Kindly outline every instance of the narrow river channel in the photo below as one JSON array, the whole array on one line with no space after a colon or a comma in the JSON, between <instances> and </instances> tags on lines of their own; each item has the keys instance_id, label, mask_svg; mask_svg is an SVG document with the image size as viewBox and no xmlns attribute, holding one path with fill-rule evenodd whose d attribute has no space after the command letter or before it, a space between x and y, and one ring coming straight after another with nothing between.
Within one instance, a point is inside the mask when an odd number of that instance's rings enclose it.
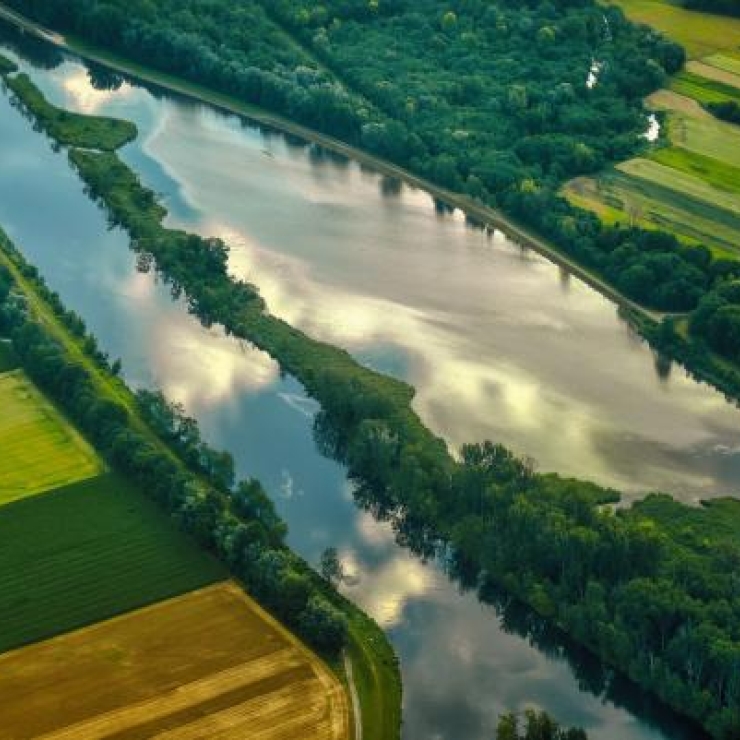
<instances>
[{"instance_id":1,"label":"narrow river channel","mask_svg":"<svg viewBox=\"0 0 740 740\"><path fill-rule=\"evenodd\" d=\"M137 122L142 135L121 153L170 208L170 223L205 234L224 236L232 247L232 271L258 284L272 311L316 337L342 345L367 364L407 380L417 388L416 409L428 425L454 447L467 440L495 439L535 458L540 469L580 475L636 493L662 487L689 501L735 491L740 472L740 412L717 393L658 361L621 320L613 304L548 261L495 233L469 228L459 214L441 213L428 195L312 147L193 102L132 83L115 86L74 59L62 58L0 25L0 49L17 60L53 102L83 112L119 115ZM463 594L435 565L422 563L396 544L389 527L356 508L344 469L319 454L311 434L315 403L264 354L202 326L151 276L138 273L124 233L107 227L106 215L86 197L63 152L57 153L2 94L0 98L0 223L68 305L81 314L106 351L123 360L125 377L134 386L159 386L198 419L208 441L233 453L240 474L260 477L290 526L289 544L314 564L327 545L338 547L350 576L344 590L385 626L400 656L405 689L404 740L491 740L499 712L533 705L588 730L593 740L695 740L698 734L569 647L541 631L526 615L499 616L469 593Z\"/></svg>"}]
</instances>

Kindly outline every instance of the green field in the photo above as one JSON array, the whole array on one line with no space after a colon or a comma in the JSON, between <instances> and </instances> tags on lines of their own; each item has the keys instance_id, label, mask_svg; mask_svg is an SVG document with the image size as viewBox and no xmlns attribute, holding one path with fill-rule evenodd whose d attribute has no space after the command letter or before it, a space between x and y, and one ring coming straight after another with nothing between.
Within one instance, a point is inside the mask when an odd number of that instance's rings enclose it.
<instances>
[{"instance_id":1,"label":"green field","mask_svg":"<svg viewBox=\"0 0 740 740\"><path fill-rule=\"evenodd\" d=\"M671 115L670 128L670 138L674 145L682 147L695 153L719 160L726 165L740 168L740 127L710 118L701 118L679 114Z\"/></svg>"},{"instance_id":2,"label":"green field","mask_svg":"<svg viewBox=\"0 0 740 740\"><path fill-rule=\"evenodd\" d=\"M720 190L740 195L740 168L734 167L718 160L678 147L670 147L657 150L650 155L653 160L681 172L689 173L701 178L705 182Z\"/></svg>"},{"instance_id":3,"label":"green field","mask_svg":"<svg viewBox=\"0 0 740 740\"><path fill-rule=\"evenodd\" d=\"M655 184L672 191L679 197L683 194L711 206L728 211L740 217L740 199L737 194L740 182L737 182L734 191L721 190L694 174L690 174L650 159L637 158L620 164L616 169L626 174Z\"/></svg>"},{"instance_id":4,"label":"green field","mask_svg":"<svg viewBox=\"0 0 740 740\"><path fill-rule=\"evenodd\" d=\"M740 77L740 56L733 56L730 54L719 53L710 55L703 60L705 63L718 69L729 72Z\"/></svg>"},{"instance_id":5,"label":"green field","mask_svg":"<svg viewBox=\"0 0 740 740\"><path fill-rule=\"evenodd\" d=\"M687 243L704 243L719 256L740 256L740 127L714 118L703 106L732 101L740 104L740 19L687 10L668 0L614 0L632 20L650 25L682 45L691 59L684 70L671 79L668 90L658 91L647 100L648 105L667 114L665 132L672 146L655 148L643 158L619 164L620 176L604 175L595 180L570 183L563 192L574 204L593 211L606 223L634 223L649 228L663 228Z\"/></svg>"},{"instance_id":6,"label":"green field","mask_svg":"<svg viewBox=\"0 0 740 740\"><path fill-rule=\"evenodd\" d=\"M680 72L671 81L670 88L677 93L694 99L703 104L728 102L732 101L740 103L740 89L724 82L708 78L692 72Z\"/></svg>"},{"instance_id":7,"label":"green field","mask_svg":"<svg viewBox=\"0 0 740 740\"><path fill-rule=\"evenodd\" d=\"M8 505L0 510L0 652L30 643L189 591L225 578L226 572L219 563L193 545L154 504L118 476L108 475Z\"/></svg>"},{"instance_id":8,"label":"green field","mask_svg":"<svg viewBox=\"0 0 740 740\"><path fill-rule=\"evenodd\" d=\"M688 244L706 244L718 257L740 257L740 217L726 210L655 182L616 171L601 176L597 179L582 178L568 185L564 193L574 204L595 212L603 219L611 223L631 224L654 229L660 228L671 232Z\"/></svg>"},{"instance_id":9,"label":"green field","mask_svg":"<svg viewBox=\"0 0 740 740\"><path fill-rule=\"evenodd\" d=\"M95 452L79 434L67 423L59 413L39 392L20 370L0 375L0 450L0 505L45 491L92 477L100 473L103 466Z\"/></svg>"},{"instance_id":10,"label":"green field","mask_svg":"<svg viewBox=\"0 0 740 740\"><path fill-rule=\"evenodd\" d=\"M632 20L650 25L659 30L685 47L692 58L699 58L724 50L736 50L740 45L740 19L687 10L664 0L615 0L613 4L619 5Z\"/></svg>"},{"instance_id":11,"label":"green field","mask_svg":"<svg viewBox=\"0 0 740 740\"><path fill-rule=\"evenodd\" d=\"M686 70L690 73L715 82L720 83L729 89L731 94L737 94L740 90L740 76L737 72L722 68L703 60L701 61L691 61L686 64ZM733 60L729 59L730 62L737 63Z\"/></svg>"}]
</instances>

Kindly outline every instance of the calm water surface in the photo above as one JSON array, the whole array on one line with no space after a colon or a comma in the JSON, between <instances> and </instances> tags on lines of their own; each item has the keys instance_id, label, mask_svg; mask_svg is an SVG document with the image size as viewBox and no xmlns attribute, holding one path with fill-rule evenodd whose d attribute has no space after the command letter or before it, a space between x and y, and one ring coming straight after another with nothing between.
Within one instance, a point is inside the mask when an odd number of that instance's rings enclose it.
<instances>
[{"instance_id":1,"label":"calm water surface","mask_svg":"<svg viewBox=\"0 0 740 740\"><path fill-rule=\"evenodd\" d=\"M23 66L53 101L81 111L115 114L137 121L142 136L122 154L165 199L174 225L229 238L233 272L257 282L273 311L316 336L343 345L368 364L411 381L418 389L416 409L428 424L451 443L492 437L536 458L541 468L587 476L634 492L662 486L690 500L734 491L740 470L739 411L680 371L657 372L655 358L618 317L614 305L543 259L494 234L468 229L459 215L438 215L429 197L344 161L193 103L125 83L119 90L94 90L84 67L71 60L46 70L24 55ZM317 454L311 431L315 404L263 354L200 324L150 276L137 273L125 233L107 228L105 214L88 199L62 153L55 153L2 95L0 99L0 222L71 308L78 310L111 356L123 358L127 380L136 385L160 386L198 418L208 440L233 452L240 473L260 477L291 527L290 545L314 563L325 546L338 546L352 580L346 592L385 625L400 656L405 682L405 739L483 740L492 738L498 713L531 705L546 708L564 722L585 726L595 740L687 740L697 735L554 640L521 638L522 625L511 617L504 628L493 610L457 590L435 566L423 564L395 544L391 530L356 508L343 468Z\"/></svg>"}]
</instances>

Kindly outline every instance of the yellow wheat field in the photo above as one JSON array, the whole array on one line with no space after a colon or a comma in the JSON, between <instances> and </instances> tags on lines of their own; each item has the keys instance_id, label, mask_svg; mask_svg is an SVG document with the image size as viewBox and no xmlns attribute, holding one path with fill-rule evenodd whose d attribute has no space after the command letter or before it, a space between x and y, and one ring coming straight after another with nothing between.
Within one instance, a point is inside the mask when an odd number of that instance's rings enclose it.
<instances>
[{"instance_id":1,"label":"yellow wheat field","mask_svg":"<svg viewBox=\"0 0 740 740\"><path fill-rule=\"evenodd\" d=\"M349 709L343 688L327 667L232 583L225 582L0 657L0 739L5 740L142 740L150 738L173 740L349 740Z\"/></svg>"}]
</instances>

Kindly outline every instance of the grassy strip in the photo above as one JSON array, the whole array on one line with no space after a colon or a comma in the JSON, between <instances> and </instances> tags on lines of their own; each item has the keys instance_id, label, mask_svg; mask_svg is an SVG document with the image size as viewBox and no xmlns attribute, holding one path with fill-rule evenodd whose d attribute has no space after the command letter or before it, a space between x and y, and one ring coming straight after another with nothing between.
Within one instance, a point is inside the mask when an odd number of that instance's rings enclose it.
<instances>
[{"instance_id":1,"label":"grassy strip","mask_svg":"<svg viewBox=\"0 0 740 740\"><path fill-rule=\"evenodd\" d=\"M728 54L714 54L702 60L704 64L712 66L716 69L724 71L736 76L740 76L740 59L734 58Z\"/></svg>"},{"instance_id":2,"label":"grassy strip","mask_svg":"<svg viewBox=\"0 0 740 740\"><path fill-rule=\"evenodd\" d=\"M135 139L138 133L136 125L132 122L113 118L81 115L58 108L50 104L26 74L21 74L15 77L6 78L6 83L9 87L51 136L62 145L106 151L114 151Z\"/></svg>"},{"instance_id":3,"label":"grassy strip","mask_svg":"<svg viewBox=\"0 0 740 740\"><path fill-rule=\"evenodd\" d=\"M102 461L88 443L20 370L0 375L0 408L4 409L0 421L0 448L4 451L0 461L0 506L21 499L97 476L105 470Z\"/></svg>"},{"instance_id":4,"label":"grassy strip","mask_svg":"<svg viewBox=\"0 0 740 740\"><path fill-rule=\"evenodd\" d=\"M638 158L619 164L616 169L630 176L656 185L668 191L675 193L677 198L687 197L716 209L740 216L740 201L735 192L728 192L724 190L719 190L702 178L679 170L675 170L654 160ZM740 185L739 181L734 190Z\"/></svg>"},{"instance_id":5,"label":"grassy strip","mask_svg":"<svg viewBox=\"0 0 740 740\"><path fill-rule=\"evenodd\" d=\"M740 196L740 168L729 165L722 161L678 147L665 147L657 150L651 154L650 158L673 169L700 177L705 182L717 188Z\"/></svg>"},{"instance_id":6,"label":"grassy strip","mask_svg":"<svg viewBox=\"0 0 740 740\"><path fill-rule=\"evenodd\" d=\"M0 652L38 641L227 578L226 570L214 559L193 546L192 541L173 527L171 520L133 486L117 475L107 475L5 506L0 509L0 540L3 544L0 571Z\"/></svg>"},{"instance_id":7,"label":"grassy strip","mask_svg":"<svg viewBox=\"0 0 740 740\"><path fill-rule=\"evenodd\" d=\"M737 259L740 254L740 219L723 210L714 208L712 204L693 199L684 194L649 181L638 179L617 171L603 175L597 179L582 178L566 187L564 193L573 203L615 223L638 225L643 228L669 230L689 246L700 244L706 245L716 257L732 258Z\"/></svg>"},{"instance_id":8,"label":"grassy strip","mask_svg":"<svg viewBox=\"0 0 740 740\"><path fill-rule=\"evenodd\" d=\"M670 83L670 90L694 99L703 104L733 101L740 102L740 89L725 83L684 71L675 76Z\"/></svg>"}]
</instances>

